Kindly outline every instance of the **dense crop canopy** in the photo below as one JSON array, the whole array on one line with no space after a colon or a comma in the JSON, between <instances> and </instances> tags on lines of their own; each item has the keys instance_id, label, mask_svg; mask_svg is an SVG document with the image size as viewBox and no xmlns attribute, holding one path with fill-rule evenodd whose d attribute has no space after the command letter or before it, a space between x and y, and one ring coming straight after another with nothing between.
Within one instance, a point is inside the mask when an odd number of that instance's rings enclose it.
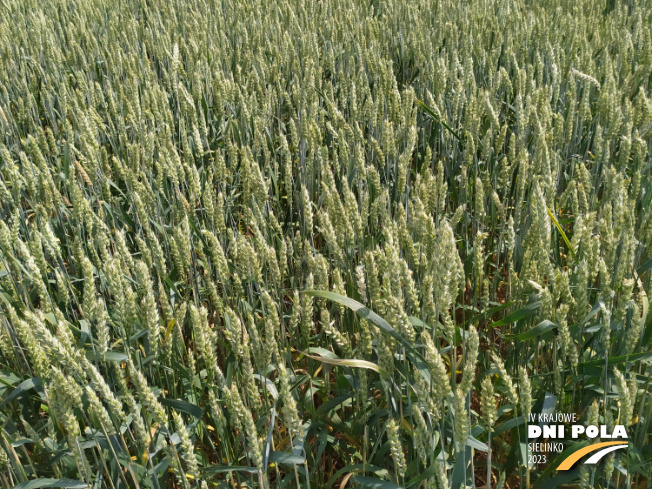
<instances>
[{"instance_id":1,"label":"dense crop canopy","mask_svg":"<svg viewBox=\"0 0 652 489\"><path fill-rule=\"evenodd\" d=\"M0 487L188 488L255 487L510 488L578 483L583 487L648 487L652 476L651 313L652 185L650 151L652 140L652 2L648 0L307 0L1 0L0 5ZM527 444L529 413L575 413L582 424L624 425L630 447L610 454L600 463L557 473L559 452L532 461ZM585 441L567 439L563 448L573 451Z\"/></svg>"}]
</instances>

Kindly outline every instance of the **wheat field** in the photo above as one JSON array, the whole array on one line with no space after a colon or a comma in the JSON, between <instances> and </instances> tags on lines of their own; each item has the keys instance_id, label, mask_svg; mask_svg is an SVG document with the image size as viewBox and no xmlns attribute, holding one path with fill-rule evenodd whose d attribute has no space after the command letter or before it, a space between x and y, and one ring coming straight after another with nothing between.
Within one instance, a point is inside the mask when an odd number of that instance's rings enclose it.
<instances>
[{"instance_id":1,"label":"wheat field","mask_svg":"<svg viewBox=\"0 0 652 489\"><path fill-rule=\"evenodd\" d=\"M652 0L0 0L0 489L53 487L106 489L225 488L386 489L651 488L652 482L652 314L648 313L652 279ZM569 471L556 470L565 456L592 440L564 438L562 450L532 456L528 435L535 414L573 413L581 425L626 429L628 449L612 452L597 465L579 464Z\"/></svg>"}]
</instances>

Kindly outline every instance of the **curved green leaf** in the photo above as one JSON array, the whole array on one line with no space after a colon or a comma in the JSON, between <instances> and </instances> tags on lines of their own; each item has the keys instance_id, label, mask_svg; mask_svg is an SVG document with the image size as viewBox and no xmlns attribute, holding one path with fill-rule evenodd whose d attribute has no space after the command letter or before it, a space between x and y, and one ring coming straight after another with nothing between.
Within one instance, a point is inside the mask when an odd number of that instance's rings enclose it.
<instances>
[{"instance_id":1,"label":"curved green leaf","mask_svg":"<svg viewBox=\"0 0 652 489\"><path fill-rule=\"evenodd\" d=\"M211 475L223 473L234 472L245 472L254 474L258 472L258 469L254 467L240 466L235 466L217 465L200 469L203 474Z\"/></svg>"},{"instance_id":2,"label":"curved green leaf","mask_svg":"<svg viewBox=\"0 0 652 489\"><path fill-rule=\"evenodd\" d=\"M269 456L269 462L273 462L278 463L290 465L297 465L304 464L306 460L305 456L299 456L292 453L277 451L272 451Z\"/></svg>"},{"instance_id":3,"label":"curved green leaf","mask_svg":"<svg viewBox=\"0 0 652 489\"><path fill-rule=\"evenodd\" d=\"M42 383L40 378L36 377L33 377L24 381L20 384L3 400L0 404L0 408L4 406L15 399L26 393L30 390L33 389L43 396L43 388Z\"/></svg>"},{"instance_id":4,"label":"curved green leaf","mask_svg":"<svg viewBox=\"0 0 652 489\"><path fill-rule=\"evenodd\" d=\"M518 334L508 334L504 336L507 338L513 339L521 341L538 337L552 330L557 330L557 325L548 320L544 320L534 327L522 333Z\"/></svg>"},{"instance_id":5,"label":"curved green leaf","mask_svg":"<svg viewBox=\"0 0 652 489\"><path fill-rule=\"evenodd\" d=\"M577 261L577 258L569 240L560 224L550 209L547 206L546 209L553 223L557 229L565 243L574 261Z\"/></svg>"},{"instance_id":6,"label":"curved green leaf","mask_svg":"<svg viewBox=\"0 0 652 489\"><path fill-rule=\"evenodd\" d=\"M108 350L103 354L92 352L87 352L86 356L88 360L93 361L103 361L122 362L128 360L128 355L122 352Z\"/></svg>"},{"instance_id":7,"label":"curved green leaf","mask_svg":"<svg viewBox=\"0 0 652 489\"><path fill-rule=\"evenodd\" d=\"M302 352L306 357L325 363L333 365L350 367L368 369L375 371L384 377L389 377L389 373L375 363L364 360L352 359L338 359L323 357L324 356L309 355L308 353Z\"/></svg>"},{"instance_id":8,"label":"curved green leaf","mask_svg":"<svg viewBox=\"0 0 652 489\"><path fill-rule=\"evenodd\" d=\"M526 305L522 308L517 310L500 320L495 322L491 326L491 328L505 325L510 324L529 317L533 316L538 310L542 305L542 301L536 301Z\"/></svg>"},{"instance_id":9,"label":"curved green leaf","mask_svg":"<svg viewBox=\"0 0 652 489\"><path fill-rule=\"evenodd\" d=\"M407 356L412 362L426 380L430 381L429 367L426 361L416 348L392 327L388 322L366 306L348 297L329 291L307 290L302 293L311 296L331 300L347 307L363 318L375 325L382 331L392 337L405 347Z\"/></svg>"},{"instance_id":10,"label":"curved green leaf","mask_svg":"<svg viewBox=\"0 0 652 489\"><path fill-rule=\"evenodd\" d=\"M67 479L60 479L40 478L37 479L21 483L13 487L13 489L29 489L52 488L60 488L83 489L89 488L89 485L82 481Z\"/></svg>"},{"instance_id":11,"label":"curved green leaf","mask_svg":"<svg viewBox=\"0 0 652 489\"><path fill-rule=\"evenodd\" d=\"M352 478L352 482L360 487L366 488L379 489L403 489L403 487L396 484L392 482L376 478L367 477L359 476L355 476Z\"/></svg>"},{"instance_id":12,"label":"curved green leaf","mask_svg":"<svg viewBox=\"0 0 652 489\"><path fill-rule=\"evenodd\" d=\"M185 401L180 400L176 399L172 399L160 398L159 401L164 405L193 416L199 419L203 416L203 411L200 407Z\"/></svg>"}]
</instances>

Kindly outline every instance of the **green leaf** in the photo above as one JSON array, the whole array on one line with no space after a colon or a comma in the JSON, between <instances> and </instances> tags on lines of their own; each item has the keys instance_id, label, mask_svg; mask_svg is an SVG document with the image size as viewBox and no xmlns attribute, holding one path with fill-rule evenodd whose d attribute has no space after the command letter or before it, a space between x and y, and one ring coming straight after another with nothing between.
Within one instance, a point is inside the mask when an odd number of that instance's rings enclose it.
<instances>
[{"instance_id":1,"label":"green leaf","mask_svg":"<svg viewBox=\"0 0 652 489\"><path fill-rule=\"evenodd\" d=\"M39 393L39 394L43 392L43 388L42 383L40 378L36 377L33 377L24 381L16 387L2 403L0 403L0 408L4 407L7 404L22 395L33 389Z\"/></svg>"},{"instance_id":2,"label":"green leaf","mask_svg":"<svg viewBox=\"0 0 652 489\"><path fill-rule=\"evenodd\" d=\"M389 373L376 364L375 363L363 360L351 359L337 359L320 356L310 355L305 352L301 352L307 357L321 362L333 365L350 367L368 369L375 371L385 378L389 377Z\"/></svg>"},{"instance_id":3,"label":"green leaf","mask_svg":"<svg viewBox=\"0 0 652 489\"><path fill-rule=\"evenodd\" d=\"M335 359L339 358L335 353L331 351L324 348L318 347L310 347L305 351L312 354L315 353L323 357L331 359Z\"/></svg>"},{"instance_id":4,"label":"green leaf","mask_svg":"<svg viewBox=\"0 0 652 489\"><path fill-rule=\"evenodd\" d=\"M652 257L648 259L642 264L641 264L637 270L638 275L642 275L643 274L647 271L651 269L652 269Z\"/></svg>"},{"instance_id":5,"label":"green leaf","mask_svg":"<svg viewBox=\"0 0 652 489\"><path fill-rule=\"evenodd\" d=\"M58 323L58 321L56 317L53 313L48 313L44 314L45 319L51 324L51 325L56 327Z\"/></svg>"},{"instance_id":6,"label":"green leaf","mask_svg":"<svg viewBox=\"0 0 652 489\"><path fill-rule=\"evenodd\" d=\"M209 475L231 472L245 472L254 474L258 472L257 468L253 467L239 466L227 466L219 465L217 466L213 466L200 469L202 473Z\"/></svg>"},{"instance_id":7,"label":"green leaf","mask_svg":"<svg viewBox=\"0 0 652 489\"><path fill-rule=\"evenodd\" d=\"M405 483L408 489L415 487L422 481L434 476L438 467L438 463L432 463L426 470L421 472L419 475Z\"/></svg>"},{"instance_id":8,"label":"green leaf","mask_svg":"<svg viewBox=\"0 0 652 489\"><path fill-rule=\"evenodd\" d=\"M631 363L646 360L652 357L652 352L637 353L639 354L624 355L613 357L608 357L608 364L613 365L621 363ZM606 361L603 357L603 359L589 361L578 364L578 368L582 367L601 366L605 365Z\"/></svg>"},{"instance_id":9,"label":"green leaf","mask_svg":"<svg viewBox=\"0 0 652 489\"><path fill-rule=\"evenodd\" d=\"M466 442L466 445L486 453L487 451L488 453L488 445L480 441L473 437L474 436L469 435Z\"/></svg>"},{"instance_id":10,"label":"green leaf","mask_svg":"<svg viewBox=\"0 0 652 489\"><path fill-rule=\"evenodd\" d=\"M521 463L523 467L529 467L530 469L533 468L533 464L528 462L528 447L526 443L522 442L519 443L519 444L521 456Z\"/></svg>"},{"instance_id":11,"label":"green leaf","mask_svg":"<svg viewBox=\"0 0 652 489\"><path fill-rule=\"evenodd\" d=\"M272 451L269 456L269 462L273 462L278 463L290 465L297 465L304 464L306 460L305 456L299 456L292 453L277 451Z\"/></svg>"},{"instance_id":12,"label":"green leaf","mask_svg":"<svg viewBox=\"0 0 652 489\"><path fill-rule=\"evenodd\" d=\"M571 244L562 228L560 224L550 209L547 206L546 209L553 223L556 227L561 236L565 243L569 251L572 256L574 261L577 261L577 258L572 248Z\"/></svg>"},{"instance_id":13,"label":"green leaf","mask_svg":"<svg viewBox=\"0 0 652 489\"><path fill-rule=\"evenodd\" d=\"M203 416L203 411L200 407L182 400L174 399L159 398L160 403L165 406L170 407L174 409L191 415L199 419Z\"/></svg>"},{"instance_id":14,"label":"green leaf","mask_svg":"<svg viewBox=\"0 0 652 489\"><path fill-rule=\"evenodd\" d=\"M10 387L22 379L13 372L9 370L2 370L0 373L0 383Z\"/></svg>"},{"instance_id":15,"label":"green leaf","mask_svg":"<svg viewBox=\"0 0 652 489\"><path fill-rule=\"evenodd\" d=\"M445 122L429 107L426 104L419 100L416 100L417 104L434 120L441 125L449 132L459 141L462 141L459 135Z\"/></svg>"},{"instance_id":16,"label":"green leaf","mask_svg":"<svg viewBox=\"0 0 652 489\"><path fill-rule=\"evenodd\" d=\"M319 406L316 411L316 415L322 415L328 413L332 410L341 405L343 406L347 406L351 405L352 394L349 394L341 396L335 397L327 401Z\"/></svg>"},{"instance_id":17,"label":"green leaf","mask_svg":"<svg viewBox=\"0 0 652 489\"><path fill-rule=\"evenodd\" d=\"M88 321L84 319L83 319L79 321L81 335L78 347L81 348L91 336L90 325Z\"/></svg>"},{"instance_id":18,"label":"green leaf","mask_svg":"<svg viewBox=\"0 0 652 489\"><path fill-rule=\"evenodd\" d=\"M364 488L383 489L404 489L395 483L388 481L376 478L367 477L359 476L355 476L352 478L352 482Z\"/></svg>"},{"instance_id":19,"label":"green leaf","mask_svg":"<svg viewBox=\"0 0 652 489\"><path fill-rule=\"evenodd\" d=\"M0 287L0 298L4 301L6 305L13 307L15 309L17 309L17 305L12 301L10 295L6 293L2 287Z\"/></svg>"},{"instance_id":20,"label":"green leaf","mask_svg":"<svg viewBox=\"0 0 652 489\"><path fill-rule=\"evenodd\" d=\"M103 361L122 362L128 360L128 355L124 353L115 351L108 350L103 354L97 353L90 351L86 352L86 356L89 361Z\"/></svg>"},{"instance_id":21,"label":"green leaf","mask_svg":"<svg viewBox=\"0 0 652 489\"><path fill-rule=\"evenodd\" d=\"M558 400L556 396L548 392L545 393L541 412L543 414L552 414L556 405Z\"/></svg>"},{"instance_id":22,"label":"green leaf","mask_svg":"<svg viewBox=\"0 0 652 489\"><path fill-rule=\"evenodd\" d=\"M21 483L13 487L13 489L28 489L51 488L61 488L84 489L90 488L88 484L81 481L69 479L60 479L40 478L37 479Z\"/></svg>"},{"instance_id":23,"label":"green leaf","mask_svg":"<svg viewBox=\"0 0 652 489\"><path fill-rule=\"evenodd\" d=\"M539 336L552 330L557 330L557 325L548 320L544 320L536 326L522 333L518 334L508 334L504 336L507 338L513 339L521 341L538 337Z\"/></svg>"},{"instance_id":24,"label":"green leaf","mask_svg":"<svg viewBox=\"0 0 652 489\"><path fill-rule=\"evenodd\" d=\"M508 430L512 429L525 423L526 421L524 417L520 416L515 418L510 419L501 424L494 429L493 434L497 436Z\"/></svg>"},{"instance_id":25,"label":"green leaf","mask_svg":"<svg viewBox=\"0 0 652 489\"><path fill-rule=\"evenodd\" d=\"M591 310L583 320L578 324L581 325L585 324L597 314L600 309L602 302L601 298L595 302L595 303Z\"/></svg>"},{"instance_id":26,"label":"green leaf","mask_svg":"<svg viewBox=\"0 0 652 489\"><path fill-rule=\"evenodd\" d=\"M31 443L35 443L34 440L27 438L22 438L11 443L11 446L15 448L18 447Z\"/></svg>"},{"instance_id":27,"label":"green leaf","mask_svg":"<svg viewBox=\"0 0 652 489\"><path fill-rule=\"evenodd\" d=\"M467 487L468 469L472 458L471 448L467 446L463 448L464 452L461 451L456 454L456 460L453 469L451 485L451 489L459 489Z\"/></svg>"},{"instance_id":28,"label":"green leaf","mask_svg":"<svg viewBox=\"0 0 652 489\"><path fill-rule=\"evenodd\" d=\"M274 384L271 380L259 374L254 374L254 378L258 379L266 388L274 400L278 400L278 392L275 385Z\"/></svg>"},{"instance_id":29,"label":"green leaf","mask_svg":"<svg viewBox=\"0 0 652 489\"><path fill-rule=\"evenodd\" d=\"M375 466L371 464L364 464L360 463L358 464L354 464L348 465L339 470L334 474L330 478L326 485L326 487L330 489L341 476L348 473L357 472L364 470L368 472L379 473L386 471L380 467Z\"/></svg>"},{"instance_id":30,"label":"green leaf","mask_svg":"<svg viewBox=\"0 0 652 489\"><path fill-rule=\"evenodd\" d=\"M362 304L348 297L329 291L305 290L303 293L310 296L331 300L347 307L363 318L367 320L376 326L382 331L395 339L405 347L407 356L413 363L427 381L430 381L429 366L423 357L409 341L408 341L393 328L380 316Z\"/></svg>"},{"instance_id":31,"label":"green leaf","mask_svg":"<svg viewBox=\"0 0 652 489\"><path fill-rule=\"evenodd\" d=\"M478 322L483 319L489 318L498 312L504 309L513 305L513 302L506 302L483 312L467 320L459 326L465 327L471 324Z\"/></svg>"},{"instance_id":32,"label":"green leaf","mask_svg":"<svg viewBox=\"0 0 652 489\"><path fill-rule=\"evenodd\" d=\"M567 483L572 482L578 480L580 473L580 468L578 467L573 470L563 471L550 479L541 482L537 482L534 487L536 489L557 489L563 486Z\"/></svg>"},{"instance_id":33,"label":"green leaf","mask_svg":"<svg viewBox=\"0 0 652 489\"><path fill-rule=\"evenodd\" d=\"M429 325L425 323L420 319L416 317L412 316L409 316L408 319L411 325L416 326L414 327L419 327L427 329L433 329Z\"/></svg>"},{"instance_id":34,"label":"green leaf","mask_svg":"<svg viewBox=\"0 0 652 489\"><path fill-rule=\"evenodd\" d=\"M522 308L517 310L500 320L493 323L490 327L494 328L500 326L507 325L532 316L536 314L536 313L542 305L542 301L536 301L526 305Z\"/></svg>"}]
</instances>

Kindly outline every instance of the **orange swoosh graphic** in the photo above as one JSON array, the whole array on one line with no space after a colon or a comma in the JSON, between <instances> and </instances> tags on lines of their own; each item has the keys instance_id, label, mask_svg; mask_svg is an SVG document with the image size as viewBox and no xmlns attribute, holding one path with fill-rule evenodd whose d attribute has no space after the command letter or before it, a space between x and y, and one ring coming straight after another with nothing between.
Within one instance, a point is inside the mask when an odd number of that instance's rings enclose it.
<instances>
[{"instance_id":1,"label":"orange swoosh graphic","mask_svg":"<svg viewBox=\"0 0 652 489\"><path fill-rule=\"evenodd\" d=\"M571 468L578 460L589 453L600 449L608 446L619 445L626 445L628 442L618 441L612 442L604 442L590 445L579 450L575 452L568 457L558 466L557 470L567 470Z\"/></svg>"}]
</instances>

